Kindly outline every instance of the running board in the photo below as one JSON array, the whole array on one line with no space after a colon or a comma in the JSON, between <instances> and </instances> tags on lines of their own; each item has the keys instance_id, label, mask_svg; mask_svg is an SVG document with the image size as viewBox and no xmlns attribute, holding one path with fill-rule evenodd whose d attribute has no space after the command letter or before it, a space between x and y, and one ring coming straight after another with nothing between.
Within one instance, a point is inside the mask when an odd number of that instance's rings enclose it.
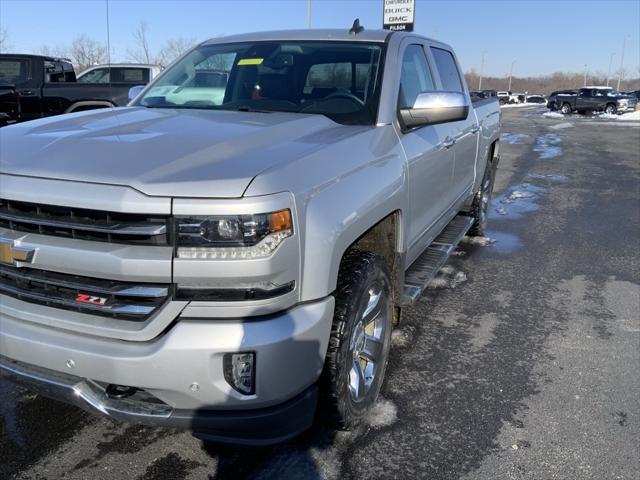
<instances>
[{"instance_id":1,"label":"running board","mask_svg":"<svg viewBox=\"0 0 640 480\"><path fill-rule=\"evenodd\" d=\"M431 244L413 263L405 272L405 279L404 290L401 301L401 305L405 306L413 304L417 302L426 288L436 275L440 269L446 262L459 243L474 223L473 217L461 215L457 215L444 229L440 234Z\"/></svg>"}]
</instances>

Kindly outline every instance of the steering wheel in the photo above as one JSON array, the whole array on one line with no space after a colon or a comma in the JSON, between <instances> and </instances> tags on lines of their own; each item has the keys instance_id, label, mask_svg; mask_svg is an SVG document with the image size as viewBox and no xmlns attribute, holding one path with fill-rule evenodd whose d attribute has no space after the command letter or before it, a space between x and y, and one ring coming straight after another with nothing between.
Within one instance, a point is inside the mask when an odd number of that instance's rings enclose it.
<instances>
[{"instance_id":1,"label":"steering wheel","mask_svg":"<svg viewBox=\"0 0 640 480\"><path fill-rule=\"evenodd\" d=\"M354 94L348 91L340 90L327 95L324 99L337 98L343 98L348 99L359 105L360 107L364 107L365 105L364 101Z\"/></svg>"}]
</instances>

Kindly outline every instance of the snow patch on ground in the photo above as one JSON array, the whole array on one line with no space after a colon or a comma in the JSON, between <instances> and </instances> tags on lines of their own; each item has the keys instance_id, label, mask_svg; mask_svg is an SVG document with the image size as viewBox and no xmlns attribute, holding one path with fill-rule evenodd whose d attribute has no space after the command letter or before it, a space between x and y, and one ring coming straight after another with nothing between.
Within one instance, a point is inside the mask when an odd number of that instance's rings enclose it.
<instances>
[{"instance_id":1,"label":"snow patch on ground","mask_svg":"<svg viewBox=\"0 0 640 480\"><path fill-rule=\"evenodd\" d=\"M521 134L517 134L505 132L500 137L500 142L506 144L513 145L517 144L521 144L523 139L527 137L529 135Z\"/></svg>"},{"instance_id":2,"label":"snow patch on ground","mask_svg":"<svg viewBox=\"0 0 640 480\"><path fill-rule=\"evenodd\" d=\"M539 153L539 159L550 159L561 155L563 151L558 145L561 141L561 138L556 134L545 134L537 137L535 146L533 150Z\"/></svg>"},{"instance_id":3,"label":"snow patch on ground","mask_svg":"<svg viewBox=\"0 0 640 480\"><path fill-rule=\"evenodd\" d=\"M572 128L574 125L571 123L567 122L563 122L555 125L550 126L547 128L554 130L559 130L568 128Z\"/></svg>"},{"instance_id":4,"label":"snow patch on ground","mask_svg":"<svg viewBox=\"0 0 640 480\"><path fill-rule=\"evenodd\" d=\"M515 104L511 104L501 105L500 108L513 108L532 107L536 107L541 105L542 104L528 103L513 103Z\"/></svg>"},{"instance_id":5,"label":"snow patch on ground","mask_svg":"<svg viewBox=\"0 0 640 480\"><path fill-rule=\"evenodd\" d=\"M605 113L598 116L598 118L602 118L611 119L622 121L640 121L640 110L626 113L620 115L614 114L607 114Z\"/></svg>"},{"instance_id":6,"label":"snow patch on ground","mask_svg":"<svg viewBox=\"0 0 640 480\"><path fill-rule=\"evenodd\" d=\"M538 205L536 201L540 192L544 191L544 188L528 183L524 183L513 186L512 190L496 196L494 199L495 212L501 216L510 215L514 218L518 218L523 214L538 210ZM492 212L489 217L493 217Z\"/></svg>"},{"instance_id":7,"label":"snow patch on ground","mask_svg":"<svg viewBox=\"0 0 640 480\"><path fill-rule=\"evenodd\" d=\"M365 422L372 428L379 428L391 425L397 421L397 406L392 401L379 397L377 401L368 412L365 418Z\"/></svg>"},{"instance_id":8,"label":"snow patch on ground","mask_svg":"<svg viewBox=\"0 0 640 480\"><path fill-rule=\"evenodd\" d=\"M439 271L433 280L429 284L428 288L433 289L455 288L459 284L464 282L467 280L467 276L464 272L457 269L450 265L444 265Z\"/></svg>"},{"instance_id":9,"label":"snow patch on ground","mask_svg":"<svg viewBox=\"0 0 640 480\"><path fill-rule=\"evenodd\" d=\"M529 173L528 176L535 179L545 180L562 181L567 181L568 177L563 175L549 174L543 174Z\"/></svg>"},{"instance_id":10,"label":"snow patch on ground","mask_svg":"<svg viewBox=\"0 0 640 480\"><path fill-rule=\"evenodd\" d=\"M474 237L469 236L465 236L460 243L464 243L468 245L486 246L490 246L494 244L495 240L491 238L487 237L474 236Z\"/></svg>"},{"instance_id":11,"label":"snow patch on ground","mask_svg":"<svg viewBox=\"0 0 640 480\"><path fill-rule=\"evenodd\" d=\"M391 343L392 347L397 348L402 348L408 346L410 342L413 333L413 329L408 326L403 326L405 327L396 328L392 331L391 338Z\"/></svg>"},{"instance_id":12,"label":"snow patch on ground","mask_svg":"<svg viewBox=\"0 0 640 480\"><path fill-rule=\"evenodd\" d=\"M544 115L542 116L549 118L564 118L564 116L562 113L556 112L547 112L542 114Z\"/></svg>"}]
</instances>

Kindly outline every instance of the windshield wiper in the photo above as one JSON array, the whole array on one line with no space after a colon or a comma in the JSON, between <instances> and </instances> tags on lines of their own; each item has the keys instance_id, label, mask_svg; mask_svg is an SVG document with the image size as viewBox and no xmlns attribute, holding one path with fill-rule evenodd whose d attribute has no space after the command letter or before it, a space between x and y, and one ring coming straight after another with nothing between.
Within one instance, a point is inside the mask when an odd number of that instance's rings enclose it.
<instances>
[{"instance_id":1,"label":"windshield wiper","mask_svg":"<svg viewBox=\"0 0 640 480\"><path fill-rule=\"evenodd\" d=\"M272 113L272 111L252 108L248 106L238 106L238 107L228 110L232 110L244 112L267 113Z\"/></svg>"}]
</instances>

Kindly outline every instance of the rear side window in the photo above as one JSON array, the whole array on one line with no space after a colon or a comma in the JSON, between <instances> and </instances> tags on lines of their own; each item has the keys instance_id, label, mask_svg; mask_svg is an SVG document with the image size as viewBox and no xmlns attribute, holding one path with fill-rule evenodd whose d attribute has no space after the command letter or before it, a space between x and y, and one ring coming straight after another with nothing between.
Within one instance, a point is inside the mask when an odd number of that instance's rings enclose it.
<instances>
[{"instance_id":1,"label":"rear side window","mask_svg":"<svg viewBox=\"0 0 640 480\"><path fill-rule=\"evenodd\" d=\"M19 85L24 83L28 80L29 74L29 64L28 60L14 59L4 59L0 61L0 83L14 84Z\"/></svg>"},{"instance_id":2,"label":"rear side window","mask_svg":"<svg viewBox=\"0 0 640 480\"><path fill-rule=\"evenodd\" d=\"M461 78L454 59L450 52L439 48L431 47L431 51L438 71L443 88L446 91L463 91Z\"/></svg>"},{"instance_id":3,"label":"rear side window","mask_svg":"<svg viewBox=\"0 0 640 480\"><path fill-rule=\"evenodd\" d=\"M413 44L408 46L405 52L402 63L400 91L399 98L399 108L412 108L418 95L423 92L431 91L435 90L433 79L427 62L424 50L422 46Z\"/></svg>"},{"instance_id":4,"label":"rear side window","mask_svg":"<svg viewBox=\"0 0 640 480\"><path fill-rule=\"evenodd\" d=\"M111 83L136 83L145 84L149 82L149 69L143 68L123 68L115 67L111 69Z\"/></svg>"}]
</instances>

